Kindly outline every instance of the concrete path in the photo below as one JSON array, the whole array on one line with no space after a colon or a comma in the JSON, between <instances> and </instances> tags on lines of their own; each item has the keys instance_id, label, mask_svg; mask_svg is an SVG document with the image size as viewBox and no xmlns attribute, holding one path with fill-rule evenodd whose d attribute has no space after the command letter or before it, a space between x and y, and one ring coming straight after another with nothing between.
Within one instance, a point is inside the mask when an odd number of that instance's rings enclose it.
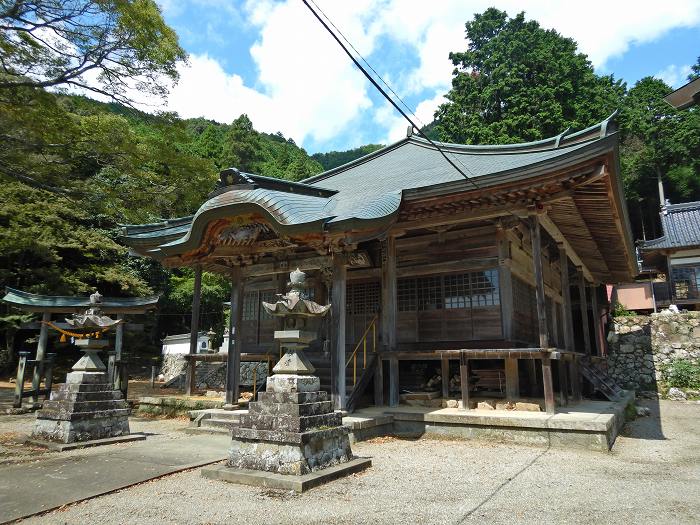
<instances>
[{"instance_id":1,"label":"concrete path","mask_svg":"<svg viewBox=\"0 0 700 525\"><path fill-rule=\"evenodd\" d=\"M225 435L203 435L169 439L148 439L144 441L119 445L105 446L103 450L92 449L92 454L59 456L27 463L12 464L0 467L0 522L5 522L29 516L68 504L114 491L164 475L215 462L224 459L230 438Z\"/></svg>"}]
</instances>

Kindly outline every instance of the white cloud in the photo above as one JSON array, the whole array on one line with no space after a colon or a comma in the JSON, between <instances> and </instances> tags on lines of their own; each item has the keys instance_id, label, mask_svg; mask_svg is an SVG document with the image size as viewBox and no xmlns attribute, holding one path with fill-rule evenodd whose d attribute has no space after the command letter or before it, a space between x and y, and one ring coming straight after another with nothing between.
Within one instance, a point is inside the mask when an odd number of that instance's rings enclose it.
<instances>
[{"instance_id":1,"label":"white cloud","mask_svg":"<svg viewBox=\"0 0 700 525\"><path fill-rule=\"evenodd\" d=\"M368 94L371 87L300 1L250 0L240 11L259 34L250 52L258 71L257 82L246 86L239 75L227 73L217 61L205 55L193 55L189 67L181 69L181 81L172 91L167 107L186 117L202 116L227 123L245 111L258 129L282 132L301 144L310 139L321 143L339 135L358 136L355 127L365 114L386 132L387 141L405 136L405 123L390 106L373 107ZM382 73L391 69L393 80L390 85L402 96L420 97L416 109L422 121L428 122L450 84L453 66L448 58L449 52L465 48L464 23L493 4L493 0L443 0L426 5L425 0L359 0L351 2L315 0L362 54ZM674 0L659 7L658 1L614 2L599 0L578 3L549 0L504 0L495 3L512 16L524 9L526 16L575 40L599 70L604 71L608 60L624 53L630 46L653 41L674 28L700 25L700 0ZM386 63L379 43L411 49L418 60L405 68ZM671 66L657 75L674 84L685 74L680 67ZM192 0L216 6L222 3L218 0Z\"/></svg>"},{"instance_id":2,"label":"white cloud","mask_svg":"<svg viewBox=\"0 0 700 525\"><path fill-rule=\"evenodd\" d=\"M685 65L679 66L672 63L661 71L657 72L654 76L662 80L671 87L675 88L679 87L687 82L687 77L691 74L692 70L690 65Z\"/></svg>"},{"instance_id":3,"label":"white cloud","mask_svg":"<svg viewBox=\"0 0 700 525\"><path fill-rule=\"evenodd\" d=\"M388 102L375 111L374 116L374 121L387 131L387 135L383 140L384 143L391 143L397 141L406 136L407 129L410 125L406 121ZM422 126L431 122L438 106L446 101L445 97L440 93L429 99L424 100L418 104L415 110L415 116L408 114L411 118L418 126Z\"/></svg>"}]
</instances>

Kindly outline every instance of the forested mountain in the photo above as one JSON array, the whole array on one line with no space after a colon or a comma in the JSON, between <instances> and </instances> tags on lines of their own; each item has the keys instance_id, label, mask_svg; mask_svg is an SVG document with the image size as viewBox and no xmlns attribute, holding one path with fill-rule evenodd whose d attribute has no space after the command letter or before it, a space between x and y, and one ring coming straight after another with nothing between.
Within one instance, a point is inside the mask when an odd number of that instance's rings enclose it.
<instances>
[{"instance_id":1,"label":"forested mountain","mask_svg":"<svg viewBox=\"0 0 700 525\"><path fill-rule=\"evenodd\" d=\"M356 148L343 151L333 151L325 153L316 153L312 155L312 158L318 162L323 167L324 171L337 167L357 159L384 147L382 144L369 144Z\"/></svg>"}]
</instances>

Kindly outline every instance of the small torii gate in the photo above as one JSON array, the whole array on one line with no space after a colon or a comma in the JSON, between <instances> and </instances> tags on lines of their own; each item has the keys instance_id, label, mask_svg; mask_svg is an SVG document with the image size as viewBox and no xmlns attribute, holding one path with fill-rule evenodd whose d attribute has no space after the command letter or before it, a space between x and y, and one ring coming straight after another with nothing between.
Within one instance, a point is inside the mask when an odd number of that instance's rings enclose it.
<instances>
[{"instance_id":1,"label":"small torii gate","mask_svg":"<svg viewBox=\"0 0 700 525\"><path fill-rule=\"evenodd\" d=\"M50 373L52 359L47 359L47 347L49 323L59 329L71 329L68 325L62 322L51 323L52 317L58 314L70 314L79 313L90 307L90 298L78 296L55 296L35 294L11 288L6 286L3 301L18 309L29 312L42 313L42 318L40 322L29 323L25 328L39 328L39 339L35 359L31 361L26 360L26 354L18 367L17 388L14 403L15 408L21 407L22 397L30 397L31 403L36 403L40 394L50 395L51 383L50 378L46 378L46 388L40 392L40 387L46 364ZM125 315L143 314L156 308L159 296L125 298L103 297L100 304L101 310L105 315L115 314L118 319L124 319ZM115 332L114 363L120 363L122 354L124 322L116 326ZM32 389L28 392L23 392L24 365L29 362L34 364L32 379ZM114 366L111 358L110 365Z\"/></svg>"}]
</instances>

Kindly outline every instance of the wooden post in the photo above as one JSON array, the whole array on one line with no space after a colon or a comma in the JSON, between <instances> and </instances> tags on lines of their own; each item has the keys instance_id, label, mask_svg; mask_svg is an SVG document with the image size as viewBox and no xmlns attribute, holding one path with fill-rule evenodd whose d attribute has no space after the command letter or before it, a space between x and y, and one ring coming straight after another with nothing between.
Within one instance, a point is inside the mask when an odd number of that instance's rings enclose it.
<instances>
[{"instance_id":1,"label":"wooden post","mask_svg":"<svg viewBox=\"0 0 700 525\"><path fill-rule=\"evenodd\" d=\"M374 402L375 406L384 406L384 391L383 368L383 361L378 353L375 356L374 390Z\"/></svg>"},{"instance_id":2,"label":"wooden post","mask_svg":"<svg viewBox=\"0 0 700 525\"><path fill-rule=\"evenodd\" d=\"M346 257L342 254L333 254L332 263L332 294L331 301L332 307L333 339L333 349L331 353L331 388L335 409L343 411L346 407L346 329L346 286L347 276Z\"/></svg>"},{"instance_id":3,"label":"wooden post","mask_svg":"<svg viewBox=\"0 0 700 525\"><path fill-rule=\"evenodd\" d=\"M197 353L199 327L199 323L201 296L201 287L202 269L200 265L194 266L194 285L192 306L191 319L190 344L189 353L191 356ZM196 389L196 362L190 358L188 365L186 383L186 395L193 395Z\"/></svg>"},{"instance_id":4,"label":"wooden post","mask_svg":"<svg viewBox=\"0 0 700 525\"><path fill-rule=\"evenodd\" d=\"M510 249L510 241L505 236L505 232L501 229L497 229L497 236L499 239L498 246L499 279L502 326L502 335L504 340L508 341L512 341L514 337L513 330L513 303L512 280Z\"/></svg>"},{"instance_id":5,"label":"wooden post","mask_svg":"<svg viewBox=\"0 0 700 525\"><path fill-rule=\"evenodd\" d=\"M506 389L506 400L512 402L516 401L520 396L519 389L518 359L514 358L505 358L505 365Z\"/></svg>"},{"instance_id":6,"label":"wooden post","mask_svg":"<svg viewBox=\"0 0 700 525\"><path fill-rule=\"evenodd\" d=\"M399 372L399 362L397 357L389 357L389 406L394 407L398 406L400 401Z\"/></svg>"},{"instance_id":7,"label":"wooden post","mask_svg":"<svg viewBox=\"0 0 700 525\"><path fill-rule=\"evenodd\" d=\"M594 340L597 356L603 356L603 346L602 337L603 339L602 326L600 320L600 315L598 299L597 288L593 285L590 286L591 303L594 331Z\"/></svg>"},{"instance_id":8,"label":"wooden post","mask_svg":"<svg viewBox=\"0 0 700 525\"><path fill-rule=\"evenodd\" d=\"M564 244L559 244L560 273L563 303L562 306L563 311L562 326L565 349L569 351L575 351L573 332L573 325L569 276L569 269L568 258Z\"/></svg>"},{"instance_id":9,"label":"wooden post","mask_svg":"<svg viewBox=\"0 0 700 525\"><path fill-rule=\"evenodd\" d=\"M540 347L544 349L548 347L549 342L546 313L546 303L543 276L541 253L541 237L539 219L537 215L530 215L530 231L532 243L532 248L534 272L536 284L536 293ZM543 388L547 413L553 414L555 410L551 368L551 361L549 357L544 357L542 362Z\"/></svg>"},{"instance_id":10,"label":"wooden post","mask_svg":"<svg viewBox=\"0 0 700 525\"><path fill-rule=\"evenodd\" d=\"M580 299L580 310L585 353L590 356L591 354L591 347L588 314L588 305L586 293L585 279L580 268L577 268L578 279L578 287Z\"/></svg>"},{"instance_id":11,"label":"wooden post","mask_svg":"<svg viewBox=\"0 0 700 525\"><path fill-rule=\"evenodd\" d=\"M19 352L19 356L18 367L17 371L15 393L13 403L13 408L21 408L24 391L24 386L26 366L27 358L30 352Z\"/></svg>"},{"instance_id":12,"label":"wooden post","mask_svg":"<svg viewBox=\"0 0 700 525\"><path fill-rule=\"evenodd\" d=\"M460 383L461 387L462 409L465 410L470 410L469 391L469 363L468 359L463 355L465 354L460 354Z\"/></svg>"},{"instance_id":13,"label":"wooden post","mask_svg":"<svg viewBox=\"0 0 700 525\"><path fill-rule=\"evenodd\" d=\"M574 340L573 319L571 300L571 294L569 274L569 261L565 246L562 244L558 244L559 249L562 295L563 300L562 309L562 324L565 348L567 351L574 352L576 351ZM571 387L572 399L575 403L581 401L581 382L580 371L578 366L577 357L568 362L568 371L565 372L568 379L568 383Z\"/></svg>"},{"instance_id":14,"label":"wooden post","mask_svg":"<svg viewBox=\"0 0 700 525\"><path fill-rule=\"evenodd\" d=\"M546 302L543 275L541 243L541 235L538 215L530 215L530 231L532 246L533 265L536 288L536 296L538 320L539 343L541 348L547 348L549 344L546 310Z\"/></svg>"},{"instance_id":15,"label":"wooden post","mask_svg":"<svg viewBox=\"0 0 700 525\"><path fill-rule=\"evenodd\" d=\"M381 296L381 315L380 324L382 344L384 351L394 351L396 346L396 307L397 299L396 254L396 242L395 237L390 236L382 243Z\"/></svg>"},{"instance_id":16,"label":"wooden post","mask_svg":"<svg viewBox=\"0 0 700 525\"><path fill-rule=\"evenodd\" d=\"M544 391L545 405L547 414L555 414L555 402L553 389L551 365L551 359L548 357L543 357L542 360L543 385Z\"/></svg>"},{"instance_id":17,"label":"wooden post","mask_svg":"<svg viewBox=\"0 0 700 525\"><path fill-rule=\"evenodd\" d=\"M230 316L229 329L229 335L227 353L227 367L225 401L225 405L234 405L238 404L240 385L241 330L244 294L244 277L241 267L234 267L231 273Z\"/></svg>"},{"instance_id":18,"label":"wooden post","mask_svg":"<svg viewBox=\"0 0 700 525\"><path fill-rule=\"evenodd\" d=\"M445 357L441 357L441 366L442 388L442 395L443 399L449 398L449 360Z\"/></svg>"},{"instance_id":19,"label":"wooden post","mask_svg":"<svg viewBox=\"0 0 700 525\"><path fill-rule=\"evenodd\" d=\"M122 322L116 326L115 340L115 344L114 348L116 355L116 360L121 362L122 355L123 341L124 327L124 323ZM117 314L117 320L124 320L124 314Z\"/></svg>"},{"instance_id":20,"label":"wooden post","mask_svg":"<svg viewBox=\"0 0 700 525\"><path fill-rule=\"evenodd\" d=\"M48 326L46 323L50 321L51 317L51 312L43 312L42 319L42 323L40 327L40 334L35 358L36 362L33 373L32 386L33 393L30 398L31 403L38 403L38 392L41 383L43 367L42 363L45 358L48 336Z\"/></svg>"}]
</instances>

